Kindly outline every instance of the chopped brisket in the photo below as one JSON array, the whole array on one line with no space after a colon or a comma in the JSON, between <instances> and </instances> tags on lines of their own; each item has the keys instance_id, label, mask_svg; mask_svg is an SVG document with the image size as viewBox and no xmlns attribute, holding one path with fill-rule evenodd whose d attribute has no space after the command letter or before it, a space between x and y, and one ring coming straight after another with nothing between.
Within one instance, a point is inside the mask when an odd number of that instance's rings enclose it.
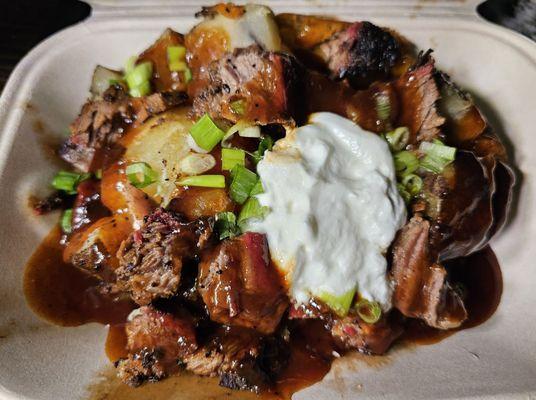
<instances>
[{"instance_id":1,"label":"chopped brisket","mask_svg":"<svg viewBox=\"0 0 536 400\"><path fill-rule=\"evenodd\" d=\"M249 329L233 328L231 329L221 329L194 353L187 356L183 359L186 369L198 375L209 376L220 376L220 385L233 389L246 390L258 392L269 387L277 373L285 366L289 355L285 342L276 337L264 337Z\"/></svg>"},{"instance_id":2,"label":"chopped brisket","mask_svg":"<svg viewBox=\"0 0 536 400\"><path fill-rule=\"evenodd\" d=\"M394 283L393 305L405 316L422 319L430 326L441 329L447 329L457 327L467 318L467 313L460 297L450 286L446 279L447 274L444 267L433 262L433 256L430 252L429 237L430 223L419 216L414 216L410 221L399 233L393 247L392 275Z\"/></svg>"},{"instance_id":3,"label":"chopped brisket","mask_svg":"<svg viewBox=\"0 0 536 400\"><path fill-rule=\"evenodd\" d=\"M145 223L140 230L133 232L122 244L118 253L119 267L116 271L118 289L128 292L138 304L145 305L158 298L166 298L175 294L179 286L183 260L195 257L204 246L212 232L212 224L210 220L199 220L192 222L186 222L177 214L162 209L158 209L145 218Z\"/></svg>"},{"instance_id":4,"label":"chopped brisket","mask_svg":"<svg viewBox=\"0 0 536 400\"><path fill-rule=\"evenodd\" d=\"M394 82L395 87L398 94L400 106L400 113L397 126L406 126L411 131L410 143L416 143L422 141L429 141L440 136L440 132L439 127L442 126L445 120L438 112L436 103L439 98L439 91L434 78L434 61L427 53L421 56L416 66L411 70L407 72Z\"/></svg>"},{"instance_id":5,"label":"chopped brisket","mask_svg":"<svg viewBox=\"0 0 536 400\"><path fill-rule=\"evenodd\" d=\"M177 362L198 349L194 326L190 317L184 314L176 315L160 311L150 306L144 306L132 313L126 326L128 358L117 361L118 375L122 381L132 386L138 386L146 381L156 381L177 370Z\"/></svg>"},{"instance_id":6,"label":"chopped brisket","mask_svg":"<svg viewBox=\"0 0 536 400\"><path fill-rule=\"evenodd\" d=\"M70 136L60 149L60 156L79 170L85 172L97 170L101 167L103 154L106 147L116 142L122 135L126 127L134 123L141 123L152 115L162 112L185 101L186 97L181 93L157 93L141 98L130 98L121 85L114 85L105 91L101 99L92 100L85 103L78 117L70 126Z\"/></svg>"},{"instance_id":7,"label":"chopped brisket","mask_svg":"<svg viewBox=\"0 0 536 400\"><path fill-rule=\"evenodd\" d=\"M263 125L274 123L289 123L296 114L294 97L296 93L298 80L297 73L298 66L295 59L291 55L266 51L254 45L247 48L238 49L218 60L212 62L207 68L206 77L200 77L198 81L192 83L192 87L196 89L193 95L193 113L198 116L208 113L214 118L224 118L234 122L245 120ZM243 110L234 106L236 101L242 101Z\"/></svg>"},{"instance_id":8,"label":"chopped brisket","mask_svg":"<svg viewBox=\"0 0 536 400\"><path fill-rule=\"evenodd\" d=\"M381 77L385 77L399 56L399 46L394 37L387 31L365 21L366 22L356 22L345 29L333 35L330 39L319 45L313 50L325 63L332 79L348 79L352 82L369 82Z\"/></svg>"},{"instance_id":9,"label":"chopped brisket","mask_svg":"<svg viewBox=\"0 0 536 400\"><path fill-rule=\"evenodd\" d=\"M75 198L75 196L71 195L64 191L55 191L47 197L41 199L32 197L30 197L30 205L31 207L37 215L43 215L58 209L64 209L71 208Z\"/></svg>"},{"instance_id":10,"label":"chopped brisket","mask_svg":"<svg viewBox=\"0 0 536 400\"><path fill-rule=\"evenodd\" d=\"M288 305L288 301L279 276L269 261L269 255L265 236L257 233L248 232L236 238L224 241L211 252L203 256L199 268L198 289L206 305L212 320L223 324L253 328L265 334L273 333Z\"/></svg>"}]
</instances>

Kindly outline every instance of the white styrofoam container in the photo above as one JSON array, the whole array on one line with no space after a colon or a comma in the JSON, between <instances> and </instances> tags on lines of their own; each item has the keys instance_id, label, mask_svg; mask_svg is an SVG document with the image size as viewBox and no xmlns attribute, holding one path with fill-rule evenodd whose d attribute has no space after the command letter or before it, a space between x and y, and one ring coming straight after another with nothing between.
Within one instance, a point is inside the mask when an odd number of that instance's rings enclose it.
<instances>
[{"instance_id":1,"label":"white styrofoam container","mask_svg":"<svg viewBox=\"0 0 536 400\"><path fill-rule=\"evenodd\" d=\"M502 267L504 286L502 301L496 314L482 326L460 332L433 346L423 346L396 356L381 370L358 366L358 372L339 362L324 381L295 395L297 399L357 398L361 399L486 398L536 399L536 246L531 242L536 236L536 69L536 45L522 36L479 19L474 11L476 0L424 1L385 0L365 1L276 0L265 2L277 12L311 13L335 16L348 20L366 19L398 30L422 48L434 48L438 67L448 72L459 85L471 91L493 126L506 140L519 173L513 212L507 227L491 242ZM7 84L0 100L0 399L32 399L49 400L82 398L87 386L107 363L103 347L106 331L101 325L92 324L74 328L60 328L42 321L27 308L22 291L22 275L25 262L56 220L56 216L37 218L27 208L28 194L45 189L56 168L39 144L42 133L36 132L36 120L51 134L61 134L78 112L86 97L92 71L96 64L119 66L130 56L144 49L168 26L185 33L194 23L193 14L200 6L198 1L161 0L156 4L139 0L125 1L102 0L93 2L94 12L88 20L54 35L32 50L18 65Z\"/></svg>"}]
</instances>

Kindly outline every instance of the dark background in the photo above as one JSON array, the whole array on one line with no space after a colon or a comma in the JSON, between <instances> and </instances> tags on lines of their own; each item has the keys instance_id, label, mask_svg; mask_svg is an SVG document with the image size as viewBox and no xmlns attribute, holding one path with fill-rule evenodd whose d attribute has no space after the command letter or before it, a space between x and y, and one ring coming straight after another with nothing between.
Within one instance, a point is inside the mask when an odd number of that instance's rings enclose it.
<instances>
[{"instance_id":1,"label":"dark background","mask_svg":"<svg viewBox=\"0 0 536 400\"><path fill-rule=\"evenodd\" d=\"M2 89L16 63L32 48L45 38L65 27L87 18L91 12L91 8L85 3L74 0L0 0L0 90ZM536 41L536 0L488 0L477 9L486 18L492 21L516 29ZM207 4L214 2L207 0Z\"/></svg>"}]
</instances>

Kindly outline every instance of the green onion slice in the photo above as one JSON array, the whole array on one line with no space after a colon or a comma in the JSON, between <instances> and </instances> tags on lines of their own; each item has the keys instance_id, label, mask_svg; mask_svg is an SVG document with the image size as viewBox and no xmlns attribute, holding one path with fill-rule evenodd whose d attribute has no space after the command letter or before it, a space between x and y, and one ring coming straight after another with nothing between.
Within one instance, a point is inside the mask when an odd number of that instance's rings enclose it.
<instances>
[{"instance_id":1,"label":"green onion slice","mask_svg":"<svg viewBox=\"0 0 536 400\"><path fill-rule=\"evenodd\" d=\"M418 169L419 165L419 161L415 154L409 151L401 151L397 153L393 154L395 169L398 176L403 177L414 172Z\"/></svg>"},{"instance_id":2,"label":"green onion slice","mask_svg":"<svg viewBox=\"0 0 536 400\"><path fill-rule=\"evenodd\" d=\"M422 142L419 147L419 150L425 155L420 161L420 166L426 170L435 173L441 173L445 167L455 160L456 148L449 146L447 146L437 139L432 142Z\"/></svg>"},{"instance_id":3,"label":"green onion slice","mask_svg":"<svg viewBox=\"0 0 536 400\"><path fill-rule=\"evenodd\" d=\"M235 202L239 204L243 204L249 196L258 179L257 175L243 166L239 165L235 165L231 172L232 180L230 186L230 196Z\"/></svg>"},{"instance_id":4,"label":"green onion slice","mask_svg":"<svg viewBox=\"0 0 536 400\"><path fill-rule=\"evenodd\" d=\"M91 174L89 173L80 174L66 171L59 171L52 181L52 185L55 189L64 191L70 194L76 194L76 189L79 183L91 177Z\"/></svg>"},{"instance_id":5,"label":"green onion slice","mask_svg":"<svg viewBox=\"0 0 536 400\"><path fill-rule=\"evenodd\" d=\"M224 175L199 175L195 176L184 177L176 183L181 186L195 186L200 187L221 188L225 188L225 179Z\"/></svg>"},{"instance_id":6,"label":"green onion slice","mask_svg":"<svg viewBox=\"0 0 536 400\"><path fill-rule=\"evenodd\" d=\"M382 121L387 121L390 119L391 109L390 98L388 94L383 92L380 92L375 95L376 106L376 110L378 118Z\"/></svg>"},{"instance_id":7,"label":"green onion slice","mask_svg":"<svg viewBox=\"0 0 536 400\"><path fill-rule=\"evenodd\" d=\"M136 56L130 56L125 65L125 75L126 75L132 72L134 69L138 57Z\"/></svg>"},{"instance_id":8,"label":"green onion slice","mask_svg":"<svg viewBox=\"0 0 536 400\"><path fill-rule=\"evenodd\" d=\"M410 134L408 127L399 127L385 134L385 137L388 142L390 147L392 151L400 151L404 149L408 143L409 138Z\"/></svg>"},{"instance_id":9,"label":"green onion slice","mask_svg":"<svg viewBox=\"0 0 536 400\"><path fill-rule=\"evenodd\" d=\"M401 196L406 204L410 203L412 196L406 189L406 188L403 184L399 183L398 182L397 187L398 191Z\"/></svg>"},{"instance_id":10,"label":"green onion slice","mask_svg":"<svg viewBox=\"0 0 536 400\"><path fill-rule=\"evenodd\" d=\"M102 180L102 169L97 169L99 170L95 171L95 174L94 174L96 178L100 180L101 178Z\"/></svg>"},{"instance_id":11,"label":"green onion slice","mask_svg":"<svg viewBox=\"0 0 536 400\"><path fill-rule=\"evenodd\" d=\"M231 238L235 236L240 234L240 230L236 222L236 217L234 213L230 212L221 212L216 215L216 219L215 226L216 230L219 234L219 239L222 240L227 238Z\"/></svg>"},{"instance_id":12,"label":"green onion slice","mask_svg":"<svg viewBox=\"0 0 536 400\"><path fill-rule=\"evenodd\" d=\"M129 92L130 96L135 97L142 97L147 95L151 93L151 86L149 81L146 81L136 87L130 88Z\"/></svg>"},{"instance_id":13,"label":"green onion slice","mask_svg":"<svg viewBox=\"0 0 536 400\"><path fill-rule=\"evenodd\" d=\"M403 178L401 183L408 193L413 197L417 196L421 191L423 186L423 182L422 178L417 175L413 174L408 174Z\"/></svg>"},{"instance_id":14,"label":"green onion slice","mask_svg":"<svg viewBox=\"0 0 536 400\"><path fill-rule=\"evenodd\" d=\"M202 149L206 151L211 151L217 144L221 142L225 135L225 134L213 121L208 114L206 114L198 120L191 128L190 133L196 144Z\"/></svg>"},{"instance_id":15,"label":"green onion slice","mask_svg":"<svg viewBox=\"0 0 536 400\"><path fill-rule=\"evenodd\" d=\"M222 164L222 170L232 170L235 165L239 165L244 166L245 164L245 151L240 149L222 148L221 154Z\"/></svg>"},{"instance_id":16,"label":"green onion slice","mask_svg":"<svg viewBox=\"0 0 536 400\"><path fill-rule=\"evenodd\" d=\"M318 295L318 298L323 302L339 316L342 317L346 315L349 310L356 292L355 288L351 290L342 295L338 296L331 294L332 293L323 292Z\"/></svg>"},{"instance_id":17,"label":"green onion slice","mask_svg":"<svg viewBox=\"0 0 536 400\"><path fill-rule=\"evenodd\" d=\"M244 114L246 110L246 102L244 99L240 99L230 103L230 107L232 111L236 114L240 115L244 115Z\"/></svg>"},{"instance_id":18,"label":"green onion slice","mask_svg":"<svg viewBox=\"0 0 536 400\"><path fill-rule=\"evenodd\" d=\"M186 55L186 50L185 46L178 45L176 46L168 46L167 49L167 53L168 61L171 62L180 60L184 60Z\"/></svg>"},{"instance_id":19,"label":"green onion slice","mask_svg":"<svg viewBox=\"0 0 536 400\"><path fill-rule=\"evenodd\" d=\"M257 150L252 154L253 160L257 163L264 157L264 153L271 150L273 146L273 139L269 136L264 136L259 144L259 146Z\"/></svg>"},{"instance_id":20,"label":"green onion slice","mask_svg":"<svg viewBox=\"0 0 536 400\"><path fill-rule=\"evenodd\" d=\"M188 70L188 66L186 62L181 60L177 60L175 61L169 62L168 66L169 66L170 71L177 72L184 72L187 68Z\"/></svg>"},{"instance_id":21,"label":"green onion slice","mask_svg":"<svg viewBox=\"0 0 536 400\"><path fill-rule=\"evenodd\" d=\"M255 195L263 193L264 191L261 180L259 178L256 183L253 187L250 193L250 196L255 196Z\"/></svg>"},{"instance_id":22,"label":"green onion slice","mask_svg":"<svg viewBox=\"0 0 536 400\"><path fill-rule=\"evenodd\" d=\"M183 72L184 76L185 83L189 83L192 79L192 73L190 69L190 68L187 67Z\"/></svg>"},{"instance_id":23,"label":"green onion slice","mask_svg":"<svg viewBox=\"0 0 536 400\"><path fill-rule=\"evenodd\" d=\"M263 219L269 211L269 208L265 206L261 206L257 198L251 196L245 203L242 208L239 215L238 220L238 224L242 231L248 231L248 224L252 219L256 220Z\"/></svg>"},{"instance_id":24,"label":"green onion slice","mask_svg":"<svg viewBox=\"0 0 536 400\"><path fill-rule=\"evenodd\" d=\"M152 169L147 163L143 162L139 162L128 165L126 169L126 174L129 181L132 185L138 188L143 188L157 181L158 176L157 172Z\"/></svg>"},{"instance_id":25,"label":"green onion slice","mask_svg":"<svg viewBox=\"0 0 536 400\"><path fill-rule=\"evenodd\" d=\"M70 233L72 230L72 220L73 210L71 209L66 209L63 213L60 220L60 225L64 233Z\"/></svg>"},{"instance_id":26,"label":"green onion slice","mask_svg":"<svg viewBox=\"0 0 536 400\"><path fill-rule=\"evenodd\" d=\"M153 66L151 62L147 61L137 65L127 74L125 78L130 89L132 89L140 86L145 82L149 81L152 75L153 71Z\"/></svg>"},{"instance_id":27,"label":"green onion slice","mask_svg":"<svg viewBox=\"0 0 536 400\"><path fill-rule=\"evenodd\" d=\"M373 324L377 322L381 317L382 311L380 306L377 302L364 299L362 299L356 303L355 308L357 313L361 319L365 322L369 324Z\"/></svg>"}]
</instances>

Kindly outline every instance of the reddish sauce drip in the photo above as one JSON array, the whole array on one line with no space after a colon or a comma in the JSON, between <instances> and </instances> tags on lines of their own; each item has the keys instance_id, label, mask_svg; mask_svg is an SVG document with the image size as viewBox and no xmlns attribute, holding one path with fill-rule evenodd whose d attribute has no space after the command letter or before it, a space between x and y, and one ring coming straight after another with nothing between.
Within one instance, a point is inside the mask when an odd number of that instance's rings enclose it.
<instances>
[{"instance_id":1,"label":"reddish sauce drip","mask_svg":"<svg viewBox=\"0 0 536 400\"><path fill-rule=\"evenodd\" d=\"M29 305L38 315L55 324L65 326L76 326L91 322L97 322L110 325L106 346L106 352L111 362L126 356L126 340L124 325L127 316L135 306L131 301L107 296L99 292L97 280L62 261L61 230L55 227L45 239L30 259L26 267L24 279L24 290ZM280 375L272 392L263 394L262 398L289 399L293 393L322 379L329 371L336 347L327 331L319 321L304 320L292 322L290 326L291 349L290 362ZM502 291L502 278L499 265L492 250L487 247L481 251L466 258L452 261L447 264L451 281L461 284L466 295L465 301L469 314L469 319L460 329L475 327L490 318L498 307ZM429 344L437 342L456 332L458 330L442 331L430 328L416 320L408 320L402 342L408 344ZM133 390L141 394L149 391L153 397L159 384L166 387L172 383L153 384L151 389L133 389L117 384L114 393L100 398L117 400L132 397ZM243 398L245 393L228 391L217 387L214 379L206 379L207 389L232 397ZM180 381L183 386L185 377L176 377ZM190 381L200 378L189 376Z\"/></svg>"}]
</instances>

